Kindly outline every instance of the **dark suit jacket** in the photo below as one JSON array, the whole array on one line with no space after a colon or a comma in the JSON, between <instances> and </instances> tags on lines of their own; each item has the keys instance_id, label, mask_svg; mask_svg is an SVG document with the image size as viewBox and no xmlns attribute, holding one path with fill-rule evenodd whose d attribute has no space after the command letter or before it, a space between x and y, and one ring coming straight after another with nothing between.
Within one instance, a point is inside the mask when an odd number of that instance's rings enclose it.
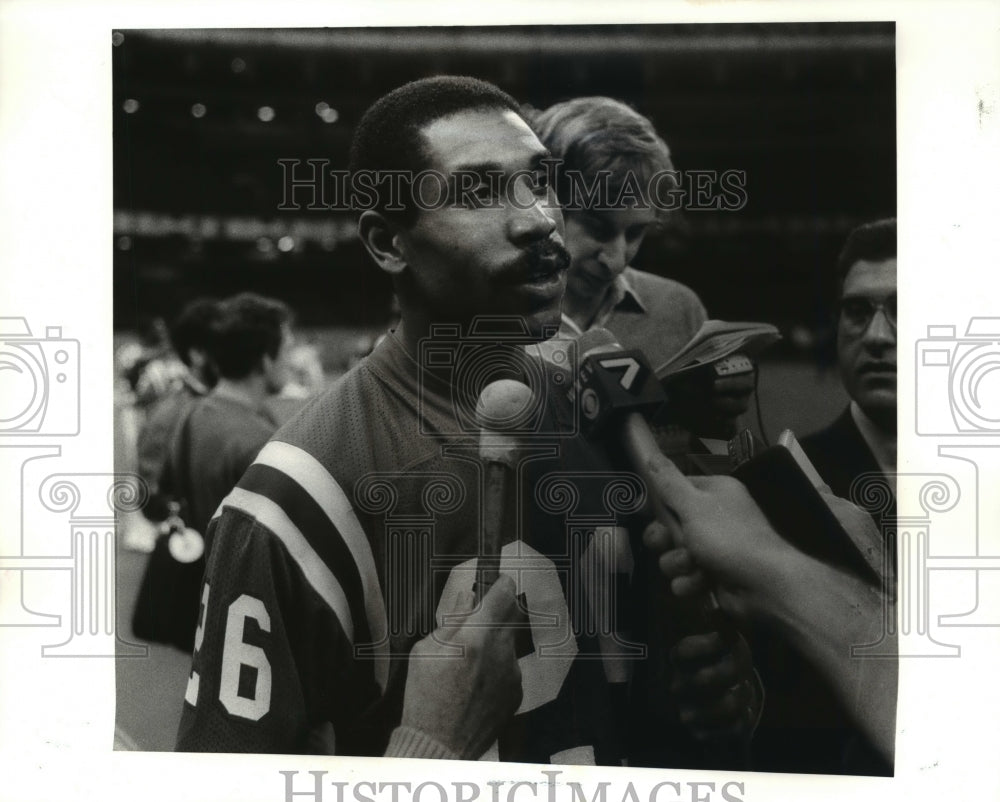
<instances>
[{"instance_id":1,"label":"dark suit jacket","mask_svg":"<svg viewBox=\"0 0 1000 802\"><path fill-rule=\"evenodd\" d=\"M832 424L817 432L802 438L800 442L803 449L821 476L837 496L851 500L850 488L856 477L866 473L883 473L879 465L860 432L848 408ZM870 512L877 526L881 529L883 520L890 521L896 516L895 498L890 494L885 498L886 504L879 509L862 503L854 502Z\"/></svg>"},{"instance_id":2,"label":"dark suit jacket","mask_svg":"<svg viewBox=\"0 0 1000 802\"><path fill-rule=\"evenodd\" d=\"M894 767L884 762L857 728L820 671L778 636L766 630L752 632L754 661L764 683L767 695L762 719L754 740L754 769L764 771L811 773L891 775ZM801 445L819 473L836 495L850 500L850 488L857 475L882 472L847 408L830 426L801 440ZM876 524L896 512L892 494L879 494L888 502L875 518Z\"/></svg>"}]
</instances>

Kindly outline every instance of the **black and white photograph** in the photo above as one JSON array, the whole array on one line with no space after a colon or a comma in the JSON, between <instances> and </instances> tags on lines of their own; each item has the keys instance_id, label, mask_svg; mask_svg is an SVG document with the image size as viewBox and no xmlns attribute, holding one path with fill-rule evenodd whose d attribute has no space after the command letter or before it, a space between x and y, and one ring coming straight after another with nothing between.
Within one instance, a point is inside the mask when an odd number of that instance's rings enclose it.
<instances>
[{"instance_id":1,"label":"black and white photograph","mask_svg":"<svg viewBox=\"0 0 1000 802\"><path fill-rule=\"evenodd\" d=\"M509 759L513 761L891 775L895 683L890 660L865 689L835 687L813 648L742 611L743 598L727 611L709 582L688 602L669 592L686 581L656 563L686 540L669 497L658 499L645 463L664 451L688 475L746 474L778 536L852 573L850 593L893 600L890 535L842 526L822 502L821 488L849 500L852 482L896 471L895 39L893 23L117 31L112 34L115 168L114 294L121 472L138 472L153 493L124 536L119 594L136 585L132 634L160 645L153 660L120 659L117 718L123 745L165 749ZM443 660L470 636L448 622L472 592L472 620L493 613L507 634L469 643L472 655ZM885 638L881 603L866 632L828 608L823 626L859 647ZM736 497L718 523L721 547L738 557L749 497ZM499 573L514 580L495 603L486 591ZM653 520L664 530L655 546L642 541ZM779 441L783 429L804 435L798 448ZM885 721L858 720L871 705Z\"/></svg>"},{"instance_id":2,"label":"black and white photograph","mask_svg":"<svg viewBox=\"0 0 1000 802\"><path fill-rule=\"evenodd\" d=\"M596 802L911 797L990 798L987 732L1000 701L983 681L998 654L1000 542L994 542L989 487L1000 475L999 314L992 314L988 245L997 239L989 198L998 167L1000 53L986 35L1000 15L972 1L969 15L918 21L890 2L863 12L844 2L811 14L752 4L628 14L588 6L587 13L452 14L444 7L323 14L123 13L80 22L80 48L55 62L94 94L38 90L39 80L4 81L3 150L11 290L0 318L5 528L0 540L0 708L18 793L12 800L65 796L43 780L50 749L83 797L407 800ZM26 63L56 21L11 3L6 41ZM60 143L69 203L37 208L55 168L22 157ZM55 713L24 718L36 692ZM50 214L48 234L25 220ZM72 129L74 113L98 126Z\"/></svg>"}]
</instances>

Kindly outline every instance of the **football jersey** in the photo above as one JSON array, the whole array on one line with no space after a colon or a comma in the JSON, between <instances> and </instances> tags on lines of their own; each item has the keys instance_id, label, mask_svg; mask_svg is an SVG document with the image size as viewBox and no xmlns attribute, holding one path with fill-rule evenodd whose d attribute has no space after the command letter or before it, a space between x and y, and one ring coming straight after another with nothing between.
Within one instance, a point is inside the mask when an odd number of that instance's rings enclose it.
<instances>
[{"instance_id":1,"label":"football jersey","mask_svg":"<svg viewBox=\"0 0 1000 802\"><path fill-rule=\"evenodd\" d=\"M473 588L484 518L480 503L484 474L478 454L479 433L465 418L458 372L469 355L456 352L456 370L423 371L392 335L273 437L223 504L210 526L211 547L202 594L201 618L178 737L179 750L292 753L326 751L351 755L381 755L401 717L408 654L414 643L442 624L458 593ZM514 578L523 618L517 641L524 700L486 757L517 761L620 764L623 758L621 713L632 662L644 657L644 646L631 640L622 618L633 562L628 523L642 505L644 489L635 477L610 469L602 452L575 434L577 421L565 397L568 372L543 362L534 372L538 414L528 422L513 492L509 494L500 570Z\"/></svg>"}]
</instances>

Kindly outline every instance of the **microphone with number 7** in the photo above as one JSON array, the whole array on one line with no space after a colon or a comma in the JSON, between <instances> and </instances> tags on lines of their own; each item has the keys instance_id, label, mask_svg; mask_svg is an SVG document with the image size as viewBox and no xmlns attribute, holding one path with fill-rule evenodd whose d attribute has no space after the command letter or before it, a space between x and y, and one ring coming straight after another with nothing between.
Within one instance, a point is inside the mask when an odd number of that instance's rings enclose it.
<instances>
[{"instance_id":1,"label":"microphone with number 7","mask_svg":"<svg viewBox=\"0 0 1000 802\"><path fill-rule=\"evenodd\" d=\"M475 589L477 603L498 578L503 534L506 521L507 498L511 474L516 468L518 440L509 430L516 430L526 414L533 408L534 397L530 388L519 381L504 379L493 382L485 387L479 397L476 409L476 419L481 429L479 453L484 466L485 481L482 508L483 529Z\"/></svg>"},{"instance_id":2,"label":"microphone with number 7","mask_svg":"<svg viewBox=\"0 0 1000 802\"><path fill-rule=\"evenodd\" d=\"M674 533L678 532L675 515L663 502L657 488L657 469L664 458L644 416L658 410L668 398L641 351L623 349L611 333L604 329L596 328L586 331L576 342L581 365L568 397L577 404L584 433L593 438L598 438L613 448L619 444L627 462L647 486L652 507L657 519ZM721 609L713 593L708 591L689 600L676 599L672 605L664 599L665 608L662 623L667 640L676 635L693 635L714 632L734 644L739 632ZM751 766L750 741L752 729L742 732L722 733L712 744L705 757L714 767L747 769ZM752 702L747 708L747 715L753 716Z\"/></svg>"},{"instance_id":3,"label":"microphone with number 7","mask_svg":"<svg viewBox=\"0 0 1000 802\"><path fill-rule=\"evenodd\" d=\"M656 412L668 399L643 353L637 349L625 350L608 330L596 326L583 333L577 341L580 366L576 379L568 394L571 402L578 404L582 429L589 438L602 440L611 445L620 445L628 462L650 489L649 496L657 519L673 531L673 512L665 507L653 489L652 459L661 457L661 452L644 415ZM688 612L693 619L687 622L693 633L719 628L722 612L714 595L711 591L694 603Z\"/></svg>"}]
</instances>

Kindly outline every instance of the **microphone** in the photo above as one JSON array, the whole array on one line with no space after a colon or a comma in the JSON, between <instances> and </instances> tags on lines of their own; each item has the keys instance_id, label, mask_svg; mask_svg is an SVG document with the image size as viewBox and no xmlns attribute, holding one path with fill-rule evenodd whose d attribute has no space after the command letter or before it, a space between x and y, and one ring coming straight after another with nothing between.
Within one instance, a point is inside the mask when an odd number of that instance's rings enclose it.
<instances>
[{"instance_id":1,"label":"microphone","mask_svg":"<svg viewBox=\"0 0 1000 802\"><path fill-rule=\"evenodd\" d=\"M661 452L645 416L656 412L667 401L667 396L643 353L637 349L625 350L608 330L596 326L583 333L576 342L580 365L576 379L568 394L570 400L579 404L581 425L585 436L594 439L600 438L621 445L627 461L648 487L653 488L652 466L654 457L661 458ZM709 592L692 606L691 612L695 632L719 628L721 609L713 592ZM650 491L649 496L657 519L669 527L676 518L675 513L663 504L657 493Z\"/></svg>"},{"instance_id":2,"label":"microphone","mask_svg":"<svg viewBox=\"0 0 1000 802\"><path fill-rule=\"evenodd\" d=\"M481 428L479 454L484 466L485 483L482 501L483 528L476 583L474 589L476 600L480 601L499 576L500 552L506 518L508 481L511 473L516 467L518 440L512 430L517 430L533 407L534 397L531 389L521 382L509 379L493 381L483 389L476 406L476 420Z\"/></svg>"},{"instance_id":3,"label":"microphone","mask_svg":"<svg viewBox=\"0 0 1000 802\"><path fill-rule=\"evenodd\" d=\"M656 518L676 533L676 514L666 506L654 489L653 458L662 459L662 454L644 415L657 412L668 398L642 352L637 349L624 350L612 333L599 327L584 332L577 341L580 369L568 397L579 404L581 424L585 435L621 444L627 461L650 489L649 495ZM663 626L667 640L671 638L670 612L677 614L677 630L689 635L715 631L726 637L735 634L735 627L722 610L713 591L683 602L676 599L670 606L665 597ZM733 739L725 737L706 747L706 759L711 767L723 769L749 769L752 764L749 735Z\"/></svg>"}]
</instances>

